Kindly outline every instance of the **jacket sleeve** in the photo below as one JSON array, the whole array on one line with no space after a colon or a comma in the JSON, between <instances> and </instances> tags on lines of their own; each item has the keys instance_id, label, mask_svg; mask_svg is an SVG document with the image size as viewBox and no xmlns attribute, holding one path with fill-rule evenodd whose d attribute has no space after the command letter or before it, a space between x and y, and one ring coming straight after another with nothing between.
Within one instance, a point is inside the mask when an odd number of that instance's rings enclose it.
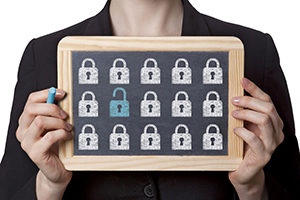
<instances>
[{"instance_id":1,"label":"jacket sleeve","mask_svg":"<svg viewBox=\"0 0 300 200\"><path fill-rule=\"evenodd\" d=\"M264 169L266 177L266 184L268 195L270 200L277 199L300 199L299 191L300 185L299 180L300 182L300 162L299 149L296 137L291 102L285 78L281 68L278 54L273 40L270 35L266 34L266 48L265 67L263 89L267 94L269 94L276 108L276 109L284 123L284 127L283 130L285 137L284 141L280 144L274 152L269 163L265 167Z\"/></svg>"},{"instance_id":2,"label":"jacket sleeve","mask_svg":"<svg viewBox=\"0 0 300 200\"><path fill-rule=\"evenodd\" d=\"M18 120L23 110L29 94L35 90L36 90L36 76L34 52L34 40L31 40L27 46L23 54L18 71L18 80L15 87L13 103L11 113L4 156L1 162L0 169L0 199L36 199L35 190L35 179L38 169L34 163L30 159L21 147L19 142L16 137L15 133L18 126Z\"/></svg>"}]
</instances>

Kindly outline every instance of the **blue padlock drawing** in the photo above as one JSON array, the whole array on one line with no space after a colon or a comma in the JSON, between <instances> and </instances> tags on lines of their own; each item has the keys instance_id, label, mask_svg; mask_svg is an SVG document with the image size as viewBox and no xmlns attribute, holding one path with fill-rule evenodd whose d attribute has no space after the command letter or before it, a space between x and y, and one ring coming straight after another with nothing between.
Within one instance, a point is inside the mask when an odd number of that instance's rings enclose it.
<instances>
[{"instance_id":1,"label":"blue padlock drawing","mask_svg":"<svg viewBox=\"0 0 300 200\"><path fill-rule=\"evenodd\" d=\"M129 103L126 99L126 92L124 88L117 87L119 88L115 88L113 92L113 97L117 97L116 96L117 91L121 91L123 94L123 100L111 100L110 103L110 117L129 117Z\"/></svg>"}]
</instances>

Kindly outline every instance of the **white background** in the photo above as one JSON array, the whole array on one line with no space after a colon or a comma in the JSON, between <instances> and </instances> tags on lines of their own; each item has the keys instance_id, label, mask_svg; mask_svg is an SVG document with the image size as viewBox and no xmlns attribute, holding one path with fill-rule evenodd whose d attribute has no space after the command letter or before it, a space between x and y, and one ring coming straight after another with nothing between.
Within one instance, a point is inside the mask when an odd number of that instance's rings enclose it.
<instances>
[{"instance_id":1,"label":"white background","mask_svg":"<svg viewBox=\"0 0 300 200\"><path fill-rule=\"evenodd\" d=\"M24 1L1 1L0 6L0 20L1 24L0 39L0 54L2 75L0 79L0 90L2 93L0 107L0 159L1 161L4 150L14 89L17 78L17 73L19 62L25 47L31 39L37 37L65 28L79 22L96 14L101 10L106 0L90 0L86 1L66 0L38 1L40 0L28 0ZM295 119L296 129L300 128L300 106L299 81L300 53L299 49L300 43L300 31L299 24L300 14L297 0L286 1L262 0L243 1L235 0L220 1L214 0L205 1L197 0L191 0L191 3L196 7L199 12L230 22L253 28L271 34L278 49L281 60L281 65L285 74L288 84L292 101ZM296 134L300 139L300 133Z\"/></svg>"}]
</instances>

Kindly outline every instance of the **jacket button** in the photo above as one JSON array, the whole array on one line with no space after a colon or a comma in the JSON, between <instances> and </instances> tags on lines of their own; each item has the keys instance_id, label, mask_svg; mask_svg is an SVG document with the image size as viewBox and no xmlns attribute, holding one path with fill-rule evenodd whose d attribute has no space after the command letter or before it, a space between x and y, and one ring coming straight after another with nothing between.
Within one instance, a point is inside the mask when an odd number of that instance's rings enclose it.
<instances>
[{"instance_id":1,"label":"jacket button","mask_svg":"<svg viewBox=\"0 0 300 200\"><path fill-rule=\"evenodd\" d=\"M144 187L144 194L149 198L150 198L154 197L154 193L153 188L151 184L147 185Z\"/></svg>"}]
</instances>

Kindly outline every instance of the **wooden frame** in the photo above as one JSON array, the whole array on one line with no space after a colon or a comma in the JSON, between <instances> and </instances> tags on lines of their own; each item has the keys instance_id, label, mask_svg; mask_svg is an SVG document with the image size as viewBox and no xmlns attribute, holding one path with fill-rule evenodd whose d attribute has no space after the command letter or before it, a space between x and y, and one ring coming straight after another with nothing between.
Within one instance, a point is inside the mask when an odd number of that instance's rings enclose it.
<instances>
[{"instance_id":1,"label":"wooden frame","mask_svg":"<svg viewBox=\"0 0 300 200\"><path fill-rule=\"evenodd\" d=\"M242 160L243 154L243 141L233 133L233 127L243 127L243 122L235 119L231 116L231 112L238 108L230 103L233 96L243 96L243 90L240 81L244 74L244 51L242 42L237 37L129 37L91 36L87 37L83 36L69 36L64 38L59 42L57 54L58 58L58 88L65 90L69 95L58 104L69 113L69 122L73 124L72 101L72 65L71 52L74 51L168 51L223 51L228 52L229 57L228 86L229 93L228 96L228 155L224 156L133 156L73 156L73 140L60 143L59 152L59 156L67 170L107 170L111 171L128 170L164 170L168 171L173 170L182 170L231 171L236 169Z\"/></svg>"}]
</instances>

